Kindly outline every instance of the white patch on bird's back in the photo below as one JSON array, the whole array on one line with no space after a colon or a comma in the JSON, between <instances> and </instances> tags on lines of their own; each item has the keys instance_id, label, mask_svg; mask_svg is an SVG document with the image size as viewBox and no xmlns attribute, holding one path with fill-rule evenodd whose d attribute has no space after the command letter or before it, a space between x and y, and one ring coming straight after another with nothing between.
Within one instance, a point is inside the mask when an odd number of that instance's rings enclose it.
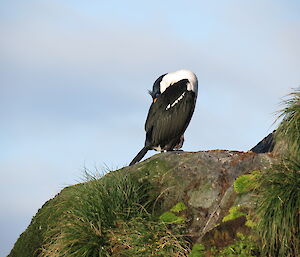
<instances>
[{"instance_id":1,"label":"white patch on bird's back","mask_svg":"<svg viewBox=\"0 0 300 257\"><path fill-rule=\"evenodd\" d=\"M172 104L168 104L168 107L167 105L166 110L170 109L170 108L175 106L180 100L182 100L185 94L185 92L184 92L180 95L181 96L177 98Z\"/></svg>"},{"instance_id":2,"label":"white patch on bird's back","mask_svg":"<svg viewBox=\"0 0 300 257\"><path fill-rule=\"evenodd\" d=\"M153 147L154 150L158 151L162 151L162 149L160 145L156 146L158 147Z\"/></svg>"},{"instance_id":3,"label":"white patch on bird's back","mask_svg":"<svg viewBox=\"0 0 300 257\"><path fill-rule=\"evenodd\" d=\"M186 79L190 82L187 85L187 90L195 92L195 93L197 97L198 87L198 81L196 75L192 72L188 70L178 70L178 71L170 73L168 73L165 75L160 83L160 92L163 93L168 87L181 80Z\"/></svg>"}]
</instances>

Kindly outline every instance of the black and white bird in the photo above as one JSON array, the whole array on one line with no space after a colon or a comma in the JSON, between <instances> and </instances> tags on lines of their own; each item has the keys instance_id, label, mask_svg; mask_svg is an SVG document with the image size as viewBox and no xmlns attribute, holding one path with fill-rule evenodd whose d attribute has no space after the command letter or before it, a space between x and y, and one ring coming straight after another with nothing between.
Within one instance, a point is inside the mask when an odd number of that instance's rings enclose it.
<instances>
[{"instance_id":1,"label":"black and white bird","mask_svg":"<svg viewBox=\"0 0 300 257\"><path fill-rule=\"evenodd\" d=\"M153 99L152 103L149 110L145 125L146 136L145 145L142 149L131 162L129 165L132 165L141 160L147 152L148 150L165 151L179 150L182 147L184 139L184 133L189 124L194 111L197 97L198 87L198 81L196 75L192 72L188 70L181 70L174 72L162 75L154 82L152 91L149 92Z\"/></svg>"}]
</instances>

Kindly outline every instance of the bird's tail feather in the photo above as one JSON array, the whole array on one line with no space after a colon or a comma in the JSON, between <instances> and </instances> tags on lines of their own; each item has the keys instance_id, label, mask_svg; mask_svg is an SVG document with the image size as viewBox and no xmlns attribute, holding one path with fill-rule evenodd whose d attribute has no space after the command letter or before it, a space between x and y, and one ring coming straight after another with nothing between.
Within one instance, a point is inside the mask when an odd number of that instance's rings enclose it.
<instances>
[{"instance_id":1,"label":"bird's tail feather","mask_svg":"<svg viewBox=\"0 0 300 257\"><path fill-rule=\"evenodd\" d=\"M148 150L150 150L150 147L148 146L144 146L146 147L143 147L133 160L131 162L129 165L129 166L133 165L138 162L144 157Z\"/></svg>"}]
</instances>

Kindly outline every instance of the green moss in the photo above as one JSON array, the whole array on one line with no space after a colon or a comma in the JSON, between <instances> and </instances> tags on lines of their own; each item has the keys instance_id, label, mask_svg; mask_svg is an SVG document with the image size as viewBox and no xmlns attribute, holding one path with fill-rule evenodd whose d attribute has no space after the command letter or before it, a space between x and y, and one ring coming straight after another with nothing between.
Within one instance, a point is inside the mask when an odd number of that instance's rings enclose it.
<instances>
[{"instance_id":1,"label":"green moss","mask_svg":"<svg viewBox=\"0 0 300 257\"><path fill-rule=\"evenodd\" d=\"M257 223L252 220L248 217L248 214L247 216L247 220L245 224L247 227L251 228L255 228L257 225Z\"/></svg>"},{"instance_id":2,"label":"green moss","mask_svg":"<svg viewBox=\"0 0 300 257\"><path fill-rule=\"evenodd\" d=\"M205 255L204 256L205 249L204 245L200 244L194 244L192 248L192 250L189 256L190 257L204 257Z\"/></svg>"},{"instance_id":3,"label":"green moss","mask_svg":"<svg viewBox=\"0 0 300 257\"><path fill-rule=\"evenodd\" d=\"M156 159L144 162L142 166L136 170L139 174L143 174L152 177L156 177L154 176L160 175L160 176L164 174L169 170L172 168L168 162L164 160L157 158Z\"/></svg>"},{"instance_id":4,"label":"green moss","mask_svg":"<svg viewBox=\"0 0 300 257\"><path fill-rule=\"evenodd\" d=\"M180 224L184 223L186 219L183 215L179 216L178 216L174 213L178 213L182 211L187 209L186 205L182 202L179 202L171 208L170 211L165 212L158 218L162 221L168 223Z\"/></svg>"},{"instance_id":5,"label":"green moss","mask_svg":"<svg viewBox=\"0 0 300 257\"><path fill-rule=\"evenodd\" d=\"M242 206L234 206L230 208L229 212L230 213L221 220L224 222L235 219L242 216L246 216L246 214L240 211L241 207Z\"/></svg>"},{"instance_id":6,"label":"green moss","mask_svg":"<svg viewBox=\"0 0 300 257\"><path fill-rule=\"evenodd\" d=\"M234 183L234 191L237 193L246 193L254 189L255 189L258 184L257 179L260 172L261 171L252 171L251 174L242 175L237 178Z\"/></svg>"},{"instance_id":7,"label":"green moss","mask_svg":"<svg viewBox=\"0 0 300 257\"><path fill-rule=\"evenodd\" d=\"M186 205L182 202L178 202L177 204L173 206L170 210L175 213L178 213L182 211L187 209Z\"/></svg>"},{"instance_id":8,"label":"green moss","mask_svg":"<svg viewBox=\"0 0 300 257\"><path fill-rule=\"evenodd\" d=\"M159 218L160 220L164 222L169 223L179 224L184 223L185 219L185 217L181 216L177 216L177 215L171 212L167 211L168 212L164 212Z\"/></svg>"}]
</instances>

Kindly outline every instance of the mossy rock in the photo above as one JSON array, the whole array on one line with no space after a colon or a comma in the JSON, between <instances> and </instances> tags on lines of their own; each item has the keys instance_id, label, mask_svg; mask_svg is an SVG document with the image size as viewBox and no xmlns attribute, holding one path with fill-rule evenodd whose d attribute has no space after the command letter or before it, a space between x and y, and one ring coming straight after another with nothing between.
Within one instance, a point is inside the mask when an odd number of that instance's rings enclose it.
<instances>
[{"instance_id":1,"label":"mossy rock","mask_svg":"<svg viewBox=\"0 0 300 257\"><path fill-rule=\"evenodd\" d=\"M188 242L198 242L210 235L215 227L222 222L223 217L228 215L230 207L232 207L237 197L237 195L233 188L234 181L241 175L247 174L254 170L269 168L272 162L272 157L268 154L260 154L217 150L215 151L205 151L192 153L188 152L169 152L156 155L144 161L133 166L123 168L112 172L100 179L105 179L113 174L129 174L141 182L145 181L149 184L148 191L148 197L156 197L150 209L154 218L159 222L159 217L162 217L165 212L169 212L180 218L184 217L184 231L188 232ZM10 254L9 257L27 257L38 256L43 245L51 236L51 228L58 226L60 218L72 208L76 202L75 197L80 197L77 192L80 187L85 184L80 184L63 189L56 197L47 202L37 213L26 230L20 236ZM242 216L234 220L235 223L243 221L243 226L246 221L246 217ZM219 236L224 232L219 231ZM236 226L224 226L230 227L235 228ZM246 226L246 229L251 229Z\"/></svg>"}]
</instances>

